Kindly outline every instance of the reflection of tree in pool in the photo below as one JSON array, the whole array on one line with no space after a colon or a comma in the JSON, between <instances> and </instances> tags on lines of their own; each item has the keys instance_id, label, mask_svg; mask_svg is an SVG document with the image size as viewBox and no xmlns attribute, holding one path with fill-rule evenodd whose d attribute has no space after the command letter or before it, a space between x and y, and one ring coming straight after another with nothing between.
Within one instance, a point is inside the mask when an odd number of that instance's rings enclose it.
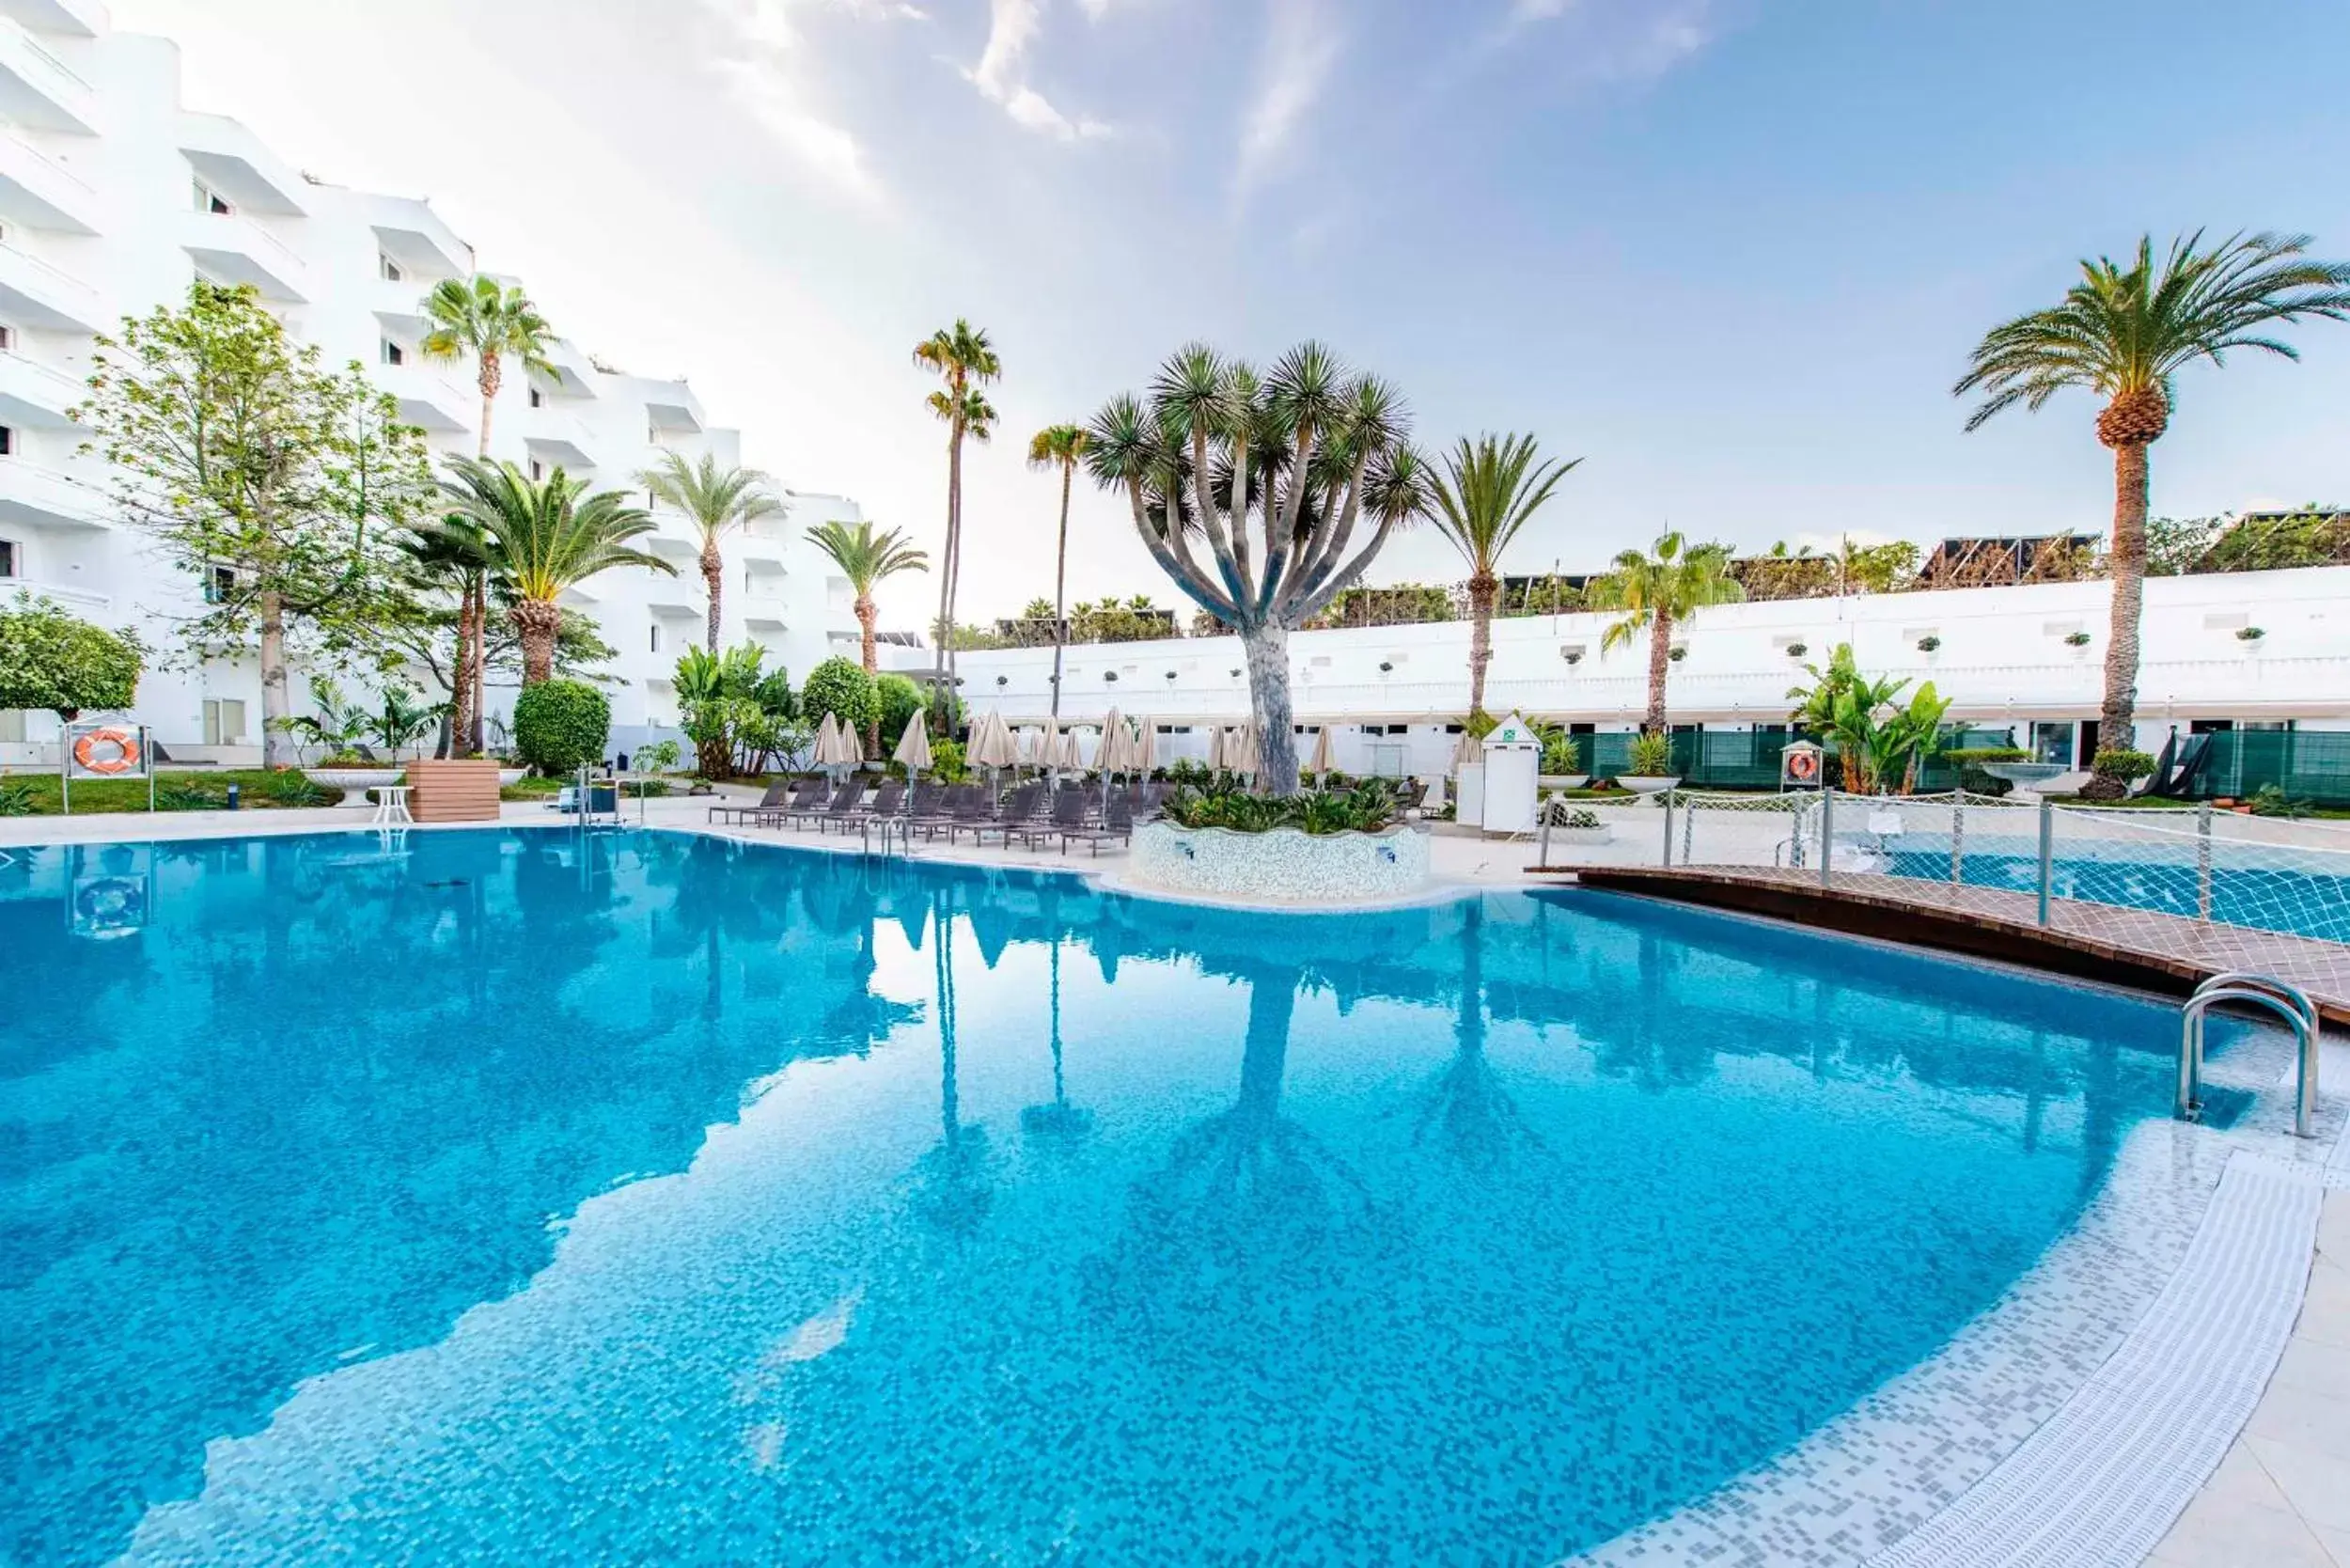
<instances>
[{"instance_id":1,"label":"reflection of tree in pool","mask_svg":"<svg viewBox=\"0 0 2350 1568\"><path fill-rule=\"evenodd\" d=\"M985 1128L962 1121L957 1074L957 1003L954 969L951 889L942 888L934 900L932 920L934 1005L941 1052L941 1140L923 1157L917 1171L917 1205L926 1221L942 1235L959 1240L970 1237L984 1220L993 1200L988 1170L989 1145Z\"/></svg>"},{"instance_id":2,"label":"reflection of tree in pool","mask_svg":"<svg viewBox=\"0 0 2350 1568\"><path fill-rule=\"evenodd\" d=\"M1613 974L1596 986L1585 1033L1594 1041L1597 1068L1605 1074L1631 1079L1643 1091L1655 1092L1702 1082L1713 1070L1713 1050L1704 1036L1683 1026L1682 1008L1672 991L1670 969L1674 961L1667 956L1664 942L1654 931L1643 928L1637 936L1635 983L1626 989Z\"/></svg>"},{"instance_id":3,"label":"reflection of tree in pool","mask_svg":"<svg viewBox=\"0 0 2350 1568\"><path fill-rule=\"evenodd\" d=\"M1021 1116L1024 1134L1046 1146L1065 1150L1079 1142L1091 1128L1092 1112L1069 1104L1065 1086L1061 1017L1061 968L1063 942L1058 935L1058 899L1057 891L1047 895L1046 913L1049 925L1056 933L1048 938L1049 993L1049 1043L1052 1060L1053 1096L1051 1103L1026 1106Z\"/></svg>"},{"instance_id":4,"label":"reflection of tree in pool","mask_svg":"<svg viewBox=\"0 0 2350 1568\"><path fill-rule=\"evenodd\" d=\"M1461 947L1462 969L1455 1015L1456 1050L1452 1058L1423 1092L1413 1136L1418 1142L1440 1131L1444 1147L1462 1166L1478 1170L1494 1170L1527 1153L1550 1152L1500 1085L1486 1051L1488 1029L1484 984L1484 910L1480 900L1467 905Z\"/></svg>"}]
</instances>

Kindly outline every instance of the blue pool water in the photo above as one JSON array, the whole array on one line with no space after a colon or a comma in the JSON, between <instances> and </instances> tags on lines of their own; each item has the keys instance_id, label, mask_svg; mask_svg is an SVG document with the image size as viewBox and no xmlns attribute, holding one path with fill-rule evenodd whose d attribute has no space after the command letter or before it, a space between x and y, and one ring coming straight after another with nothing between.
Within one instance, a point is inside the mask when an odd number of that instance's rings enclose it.
<instances>
[{"instance_id":1,"label":"blue pool water","mask_svg":"<svg viewBox=\"0 0 2350 1568\"><path fill-rule=\"evenodd\" d=\"M2072 1224L2131 1123L2166 1108L2170 1012L2131 999L1600 894L1506 894L1376 916L1272 916L1136 902L1070 879L876 863L676 835L543 830L292 838L15 853L0 882L0 1557L14 1562L778 1562L844 1564L1545 1561L1667 1511L1784 1448L1949 1339Z\"/></svg>"},{"instance_id":2,"label":"blue pool water","mask_svg":"<svg viewBox=\"0 0 2350 1568\"><path fill-rule=\"evenodd\" d=\"M2279 868L2218 865L2208 877L2209 911L2201 908L2206 883L2191 859L2125 860L2058 857L2051 863L2051 887L2057 897L2315 938L2350 944L2350 878ZM2035 893L2040 880L2037 853L1989 853L1974 850L1961 855L1961 879L1965 885ZM1949 883L1950 860L1947 838L1934 849L1899 849L1888 856L1889 874L1934 882ZM2240 845L2222 845L2222 853L2243 853Z\"/></svg>"}]
</instances>

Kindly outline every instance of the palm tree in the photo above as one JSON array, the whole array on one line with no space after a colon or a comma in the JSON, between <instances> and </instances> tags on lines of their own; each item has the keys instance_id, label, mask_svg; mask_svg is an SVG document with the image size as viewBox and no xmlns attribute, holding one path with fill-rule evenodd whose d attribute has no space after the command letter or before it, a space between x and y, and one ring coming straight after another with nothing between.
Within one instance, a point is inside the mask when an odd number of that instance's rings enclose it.
<instances>
[{"instance_id":1,"label":"palm tree","mask_svg":"<svg viewBox=\"0 0 2350 1568\"><path fill-rule=\"evenodd\" d=\"M476 359L481 401L478 454L486 459L490 448L493 405L502 382L502 360L510 353L527 369L552 379L557 373L544 355L555 335L519 285L503 285L490 276L478 274L469 280L443 279L422 299L422 311L434 324L418 347L428 360L456 361L470 355Z\"/></svg>"},{"instance_id":2,"label":"palm tree","mask_svg":"<svg viewBox=\"0 0 2350 1568\"><path fill-rule=\"evenodd\" d=\"M1532 435L1512 434L1499 439L1486 433L1474 442L1464 436L1445 460L1446 472L1433 476L1434 523L1469 563L1468 595L1472 624L1471 661L1471 714L1481 714L1488 665L1492 657L1491 624L1499 586L1499 558L1516 535L1549 498L1561 478L1583 460L1537 462L1537 443Z\"/></svg>"},{"instance_id":3,"label":"palm tree","mask_svg":"<svg viewBox=\"0 0 2350 1568\"><path fill-rule=\"evenodd\" d=\"M1395 530L1427 512L1431 505L1424 462L1406 440L1408 423L1399 394L1375 377L1352 375L1325 347L1309 341L1287 353L1264 376L1200 343L1185 346L1162 366L1146 401L1129 393L1112 400L1090 422L1085 463L1098 484L1125 492L1137 534L1162 570L1205 612L1241 636L1249 676L1251 709L1262 744L1261 777L1276 794L1293 795L1299 788L1286 637L1357 580ZM1367 517L1376 526L1368 541L1354 544L1356 525ZM1194 555L1195 540L1204 543L1212 558L1203 565Z\"/></svg>"},{"instance_id":4,"label":"palm tree","mask_svg":"<svg viewBox=\"0 0 2350 1568\"><path fill-rule=\"evenodd\" d=\"M512 463L451 456L442 488L450 508L482 531L489 578L509 600L509 615L522 646L525 687L550 678L562 618L557 600L561 592L607 569L634 566L676 574L673 564L630 545L654 526L650 515L617 490L588 493L587 484L557 468L543 481L535 481Z\"/></svg>"},{"instance_id":5,"label":"palm tree","mask_svg":"<svg viewBox=\"0 0 2350 1568\"><path fill-rule=\"evenodd\" d=\"M1086 450L1089 437L1083 427L1073 424L1057 424L1035 433L1028 448L1028 464L1035 469L1058 469L1060 476L1060 502L1056 561L1056 590L1053 604L1055 659L1050 698L1050 714L1058 719L1066 643L1065 576L1069 511L1073 474Z\"/></svg>"},{"instance_id":6,"label":"palm tree","mask_svg":"<svg viewBox=\"0 0 2350 1568\"><path fill-rule=\"evenodd\" d=\"M720 541L725 533L760 519L782 515L787 505L767 491L768 476L760 470L736 466L721 468L712 454L704 453L696 464L674 451L665 452L659 464L635 476L653 497L685 513L700 539L699 566L708 591L706 650L715 654L720 645L724 569Z\"/></svg>"},{"instance_id":7,"label":"palm tree","mask_svg":"<svg viewBox=\"0 0 2350 1568\"><path fill-rule=\"evenodd\" d=\"M958 318L951 327L940 329L914 347L914 362L937 373L946 384L926 400L933 415L949 426L948 495L939 607L940 669L944 678L951 679L954 663L952 617L960 567L962 446L966 433L983 442L991 437L996 413L974 385L992 383L1001 375L1001 363L984 329L974 329L965 319Z\"/></svg>"},{"instance_id":8,"label":"palm tree","mask_svg":"<svg viewBox=\"0 0 2350 1568\"><path fill-rule=\"evenodd\" d=\"M2081 262L2082 277L2053 308L2029 313L1992 329L1978 346L1953 395L1984 394L1966 424L1969 431L2017 402L2036 411L2062 388L2081 388L2107 400L2095 424L2097 438L2114 453L2116 496L2109 560L2113 586L2099 731L2101 747L2128 748L2133 735L2149 494L2148 447L2167 431L2173 405L2172 379L2179 370L2203 358L2218 366L2231 349L2257 350L2297 359L2296 352L2264 330L2306 315L2339 321L2350 318L2350 264L2307 260L2308 235L2241 234L2205 249L2200 230L2174 242L2158 263L2148 235L2127 265L2107 259Z\"/></svg>"},{"instance_id":9,"label":"palm tree","mask_svg":"<svg viewBox=\"0 0 2350 1568\"><path fill-rule=\"evenodd\" d=\"M836 564L855 591L854 610L861 627L861 666L870 676L878 672L875 631L876 608L872 596L875 587L886 577L904 572L928 571L927 554L912 547L902 530L895 527L877 534L871 521L862 521L853 525L836 520L808 528L806 536ZM867 750L872 756L879 742L878 717L868 725Z\"/></svg>"},{"instance_id":10,"label":"palm tree","mask_svg":"<svg viewBox=\"0 0 2350 1568\"><path fill-rule=\"evenodd\" d=\"M1603 653L1632 643L1643 629L1650 633L1649 690L1643 730L1655 735L1668 734L1666 692L1674 627L1703 607L1740 601L1745 593L1731 574L1729 549L1716 543L1688 547L1681 532L1668 530L1654 542L1653 556L1635 549L1620 553L1609 574L1592 585L1588 599L1594 609L1625 611L1624 619L1607 627L1601 641Z\"/></svg>"},{"instance_id":11,"label":"palm tree","mask_svg":"<svg viewBox=\"0 0 2350 1568\"><path fill-rule=\"evenodd\" d=\"M415 524L400 542L421 588L454 588L458 595L454 666L450 676L449 731L451 755L480 749L482 669L486 646L486 608L489 566L489 540L478 519L461 510Z\"/></svg>"}]
</instances>

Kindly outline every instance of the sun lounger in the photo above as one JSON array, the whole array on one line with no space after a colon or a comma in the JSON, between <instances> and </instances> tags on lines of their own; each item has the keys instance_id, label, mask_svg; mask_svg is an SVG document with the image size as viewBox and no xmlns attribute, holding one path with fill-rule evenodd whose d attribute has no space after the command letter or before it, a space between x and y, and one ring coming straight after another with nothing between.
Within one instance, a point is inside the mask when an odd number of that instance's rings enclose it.
<instances>
[{"instance_id":1,"label":"sun lounger","mask_svg":"<svg viewBox=\"0 0 2350 1568\"><path fill-rule=\"evenodd\" d=\"M1026 826L1033 817L1042 794L1042 785L1028 784L1015 789L1004 803L1000 815L989 820L971 824L975 843L984 844L989 835L997 835L1008 846L1011 834Z\"/></svg>"},{"instance_id":2,"label":"sun lounger","mask_svg":"<svg viewBox=\"0 0 2350 1568\"><path fill-rule=\"evenodd\" d=\"M1074 788L1065 788L1055 794L1049 818L1032 823L1007 836L1007 843L1014 837L1027 846L1084 826L1091 808L1092 798L1088 792Z\"/></svg>"},{"instance_id":3,"label":"sun lounger","mask_svg":"<svg viewBox=\"0 0 2350 1568\"><path fill-rule=\"evenodd\" d=\"M785 778L769 784L757 803L747 806L738 803L713 805L709 808L707 820L713 822L748 816L766 811L783 808L791 803L791 782Z\"/></svg>"},{"instance_id":4,"label":"sun lounger","mask_svg":"<svg viewBox=\"0 0 2350 1568\"><path fill-rule=\"evenodd\" d=\"M1071 842L1078 840L1089 841L1092 854L1098 856L1103 842L1114 840L1123 843L1131 840L1134 825L1133 808L1124 795L1114 795L1109 801L1104 819L1100 824L1065 828L1061 834L1063 854L1067 855Z\"/></svg>"},{"instance_id":5,"label":"sun lounger","mask_svg":"<svg viewBox=\"0 0 2350 1568\"><path fill-rule=\"evenodd\" d=\"M795 814L820 809L826 800L829 789L828 782L820 776L802 781L786 801L774 806L764 804L739 816L738 823L768 827L787 826Z\"/></svg>"},{"instance_id":6,"label":"sun lounger","mask_svg":"<svg viewBox=\"0 0 2350 1568\"><path fill-rule=\"evenodd\" d=\"M845 830L856 822L867 793L867 782L860 778L853 778L841 786L823 811L810 814L820 833L826 832L837 823Z\"/></svg>"}]
</instances>

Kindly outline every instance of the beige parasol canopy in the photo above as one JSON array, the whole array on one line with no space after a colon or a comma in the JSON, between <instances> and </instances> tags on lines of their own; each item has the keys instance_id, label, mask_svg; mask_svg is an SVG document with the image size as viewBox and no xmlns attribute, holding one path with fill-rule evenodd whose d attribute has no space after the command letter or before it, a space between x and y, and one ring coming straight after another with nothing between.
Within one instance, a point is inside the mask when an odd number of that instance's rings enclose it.
<instances>
[{"instance_id":1,"label":"beige parasol canopy","mask_svg":"<svg viewBox=\"0 0 2350 1568\"><path fill-rule=\"evenodd\" d=\"M1308 770L1318 776L1326 775L1335 769L1332 727L1325 723L1318 728L1316 740Z\"/></svg>"},{"instance_id":2,"label":"beige parasol canopy","mask_svg":"<svg viewBox=\"0 0 2350 1568\"><path fill-rule=\"evenodd\" d=\"M1465 727L1451 759L1455 765L1477 765L1482 762L1482 741Z\"/></svg>"},{"instance_id":3,"label":"beige parasol canopy","mask_svg":"<svg viewBox=\"0 0 2350 1568\"><path fill-rule=\"evenodd\" d=\"M1221 725L1210 727L1205 766L1211 773L1221 772L1227 769L1226 731Z\"/></svg>"},{"instance_id":4,"label":"beige parasol canopy","mask_svg":"<svg viewBox=\"0 0 2350 1568\"><path fill-rule=\"evenodd\" d=\"M929 770L933 764L925 712L918 708L910 719L892 755L894 760L905 767L909 776Z\"/></svg>"},{"instance_id":5,"label":"beige parasol canopy","mask_svg":"<svg viewBox=\"0 0 2350 1568\"><path fill-rule=\"evenodd\" d=\"M1018 759L1018 746L1009 727L998 713L992 711L983 717L973 737L966 757L971 765L993 769L1000 769L1015 765Z\"/></svg>"},{"instance_id":6,"label":"beige parasol canopy","mask_svg":"<svg viewBox=\"0 0 2350 1568\"><path fill-rule=\"evenodd\" d=\"M821 721L814 745L812 760L816 766L822 767L837 765L839 760L837 754L838 749L836 721L830 713L826 713Z\"/></svg>"},{"instance_id":7,"label":"beige parasol canopy","mask_svg":"<svg viewBox=\"0 0 2350 1568\"><path fill-rule=\"evenodd\" d=\"M1258 733L1253 723L1233 728L1228 738L1226 751L1226 766L1234 772L1253 776L1261 771L1261 748Z\"/></svg>"},{"instance_id":8,"label":"beige parasol canopy","mask_svg":"<svg viewBox=\"0 0 2350 1568\"><path fill-rule=\"evenodd\" d=\"M1146 716L1136 720L1136 731L1134 766L1136 771L1147 776L1157 769L1155 734L1157 728L1155 722Z\"/></svg>"}]
</instances>

